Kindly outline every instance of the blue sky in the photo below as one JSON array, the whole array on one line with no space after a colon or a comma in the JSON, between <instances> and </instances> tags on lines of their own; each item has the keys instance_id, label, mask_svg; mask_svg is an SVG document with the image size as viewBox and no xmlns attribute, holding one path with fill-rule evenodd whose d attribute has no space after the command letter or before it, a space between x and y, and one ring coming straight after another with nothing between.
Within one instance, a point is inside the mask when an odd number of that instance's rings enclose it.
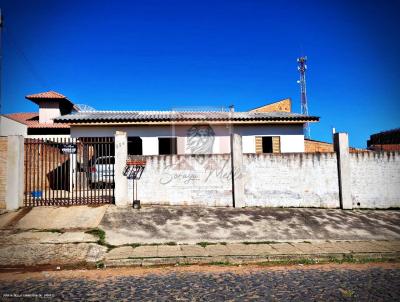
<instances>
[{"instance_id":1,"label":"blue sky","mask_svg":"<svg viewBox=\"0 0 400 302\"><path fill-rule=\"evenodd\" d=\"M99 110L167 110L178 107L235 105L236 110L246 110L287 97L292 97L295 112L301 111L296 58L300 55L308 55L307 83L310 114L320 116L321 122L311 126L312 139L331 141L331 127L349 133L351 146L365 147L370 133L400 127L400 34L399 1L263 1L259 0L169 1L50 1L38 0L32 1L0 0L0 6L4 14L2 77L2 113L36 111L38 107L25 99L24 95L50 90L55 90L69 97L73 102L87 104Z\"/></svg>"}]
</instances>

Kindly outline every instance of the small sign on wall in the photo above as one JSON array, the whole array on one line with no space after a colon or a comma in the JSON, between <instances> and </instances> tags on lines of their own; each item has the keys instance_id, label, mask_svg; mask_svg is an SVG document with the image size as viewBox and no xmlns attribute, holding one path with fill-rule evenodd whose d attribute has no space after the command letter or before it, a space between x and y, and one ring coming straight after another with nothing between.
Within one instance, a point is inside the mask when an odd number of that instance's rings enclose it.
<instances>
[{"instance_id":1,"label":"small sign on wall","mask_svg":"<svg viewBox=\"0 0 400 302\"><path fill-rule=\"evenodd\" d=\"M77 152L77 148L76 144L64 144L60 145L60 150L62 154L76 154Z\"/></svg>"}]
</instances>

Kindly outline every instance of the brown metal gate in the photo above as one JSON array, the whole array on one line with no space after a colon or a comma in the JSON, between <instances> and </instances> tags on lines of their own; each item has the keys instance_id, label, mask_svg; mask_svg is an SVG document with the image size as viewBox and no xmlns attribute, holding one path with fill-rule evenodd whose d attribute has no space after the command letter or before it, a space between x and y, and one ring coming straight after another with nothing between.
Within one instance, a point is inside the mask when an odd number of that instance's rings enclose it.
<instances>
[{"instance_id":1,"label":"brown metal gate","mask_svg":"<svg viewBox=\"0 0 400 302\"><path fill-rule=\"evenodd\" d=\"M25 185L24 202L25 206L60 205L59 206L114 203L114 137L102 137L100 138L67 138L25 139L25 177L24 181Z\"/></svg>"}]
</instances>

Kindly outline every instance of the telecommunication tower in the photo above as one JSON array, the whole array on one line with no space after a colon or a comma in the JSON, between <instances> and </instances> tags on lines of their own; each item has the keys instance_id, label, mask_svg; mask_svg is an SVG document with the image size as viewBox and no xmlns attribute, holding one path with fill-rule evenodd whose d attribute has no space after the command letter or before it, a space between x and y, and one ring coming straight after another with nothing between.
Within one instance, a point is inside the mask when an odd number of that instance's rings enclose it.
<instances>
[{"instance_id":1,"label":"telecommunication tower","mask_svg":"<svg viewBox=\"0 0 400 302\"><path fill-rule=\"evenodd\" d=\"M299 57L297 60L298 64L298 68L300 75L300 79L301 80L297 81L300 85L301 97L301 113L308 116L308 108L306 90L306 79L305 75L307 67L306 63L307 59L306 55L305 57ZM309 139L310 137L310 132L309 123L305 123L304 126L304 132L305 138Z\"/></svg>"}]
</instances>

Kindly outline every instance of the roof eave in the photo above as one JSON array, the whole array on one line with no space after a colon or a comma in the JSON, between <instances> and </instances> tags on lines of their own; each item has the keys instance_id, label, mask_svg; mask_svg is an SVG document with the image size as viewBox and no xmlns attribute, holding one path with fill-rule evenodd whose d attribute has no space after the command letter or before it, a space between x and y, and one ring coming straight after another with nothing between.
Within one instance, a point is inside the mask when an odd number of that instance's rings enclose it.
<instances>
[{"instance_id":1,"label":"roof eave","mask_svg":"<svg viewBox=\"0 0 400 302\"><path fill-rule=\"evenodd\" d=\"M214 125L233 125L238 124L242 125L249 124L297 124L311 123L318 122L318 120L261 120L242 120L238 121L216 120L197 120L175 121L167 120L157 121L95 121L67 121L72 126L113 126L146 125L191 125L194 123L206 123Z\"/></svg>"}]
</instances>

